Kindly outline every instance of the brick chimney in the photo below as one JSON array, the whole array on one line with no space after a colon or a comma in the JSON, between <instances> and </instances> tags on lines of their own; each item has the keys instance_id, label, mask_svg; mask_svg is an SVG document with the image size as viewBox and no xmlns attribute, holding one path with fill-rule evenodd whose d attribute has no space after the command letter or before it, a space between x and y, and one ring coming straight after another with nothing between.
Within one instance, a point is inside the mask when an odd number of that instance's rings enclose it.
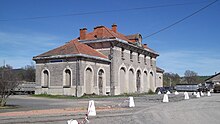
<instances>
[{"instance_id":1,"label":"brick chimney","mask_svg":"<svg viewBox=\"0 0 220 124\"><path fill-rule=\"evenodd\" d=\"M80 29L80 40L85 40L86 38L87 28L84 28Z\"/></svg>"},{"instance_id":2,"label":"brick chimney","mask_svg":"<svg viewBox=\"0 0 220 124\"><path fill-rule=\"evenodd\" d=\"M117 31L117 25L116 24L112 24L112 31L116 33Z\"/></svg>"},{"instance_id":3,"label":"brick chimney","mask_svg":"<svg viewBox=\"0 0 220 124\"><path fill-rule=\"evenodd\" d=\"M98 26L93 29L96 31L96 37L98 38L102 38L103 36L103 34L104 26Z\"/></svg>"}]
</instances>

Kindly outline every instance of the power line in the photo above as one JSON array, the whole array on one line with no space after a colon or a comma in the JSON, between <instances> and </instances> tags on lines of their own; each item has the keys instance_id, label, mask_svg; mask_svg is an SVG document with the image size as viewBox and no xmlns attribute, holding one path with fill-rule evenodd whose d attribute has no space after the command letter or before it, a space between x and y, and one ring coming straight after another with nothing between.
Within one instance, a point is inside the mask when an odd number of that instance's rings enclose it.
<instances>
[{"instance_id":1,"label":"power line","mask_svg":"<svg viewBox=\"0 0 220 124\"><path fill-rule=\"evenodd\" d=\"M116 12L131 11L139 10L150 9L158 8L169 7L180 6L192 4L198 4L207 2L207 0L206 1L196 2L181 3L177 4L170 4L158 5L154 6L140 7L135 8L121 9L110 10L98 11L89 12L75 13L68 14L56 15L43 16L29 17L22 18L6 19L0 19L1 22L6 21L13 21L28 20L44 19L50 18L63 17L72 16L87 15L96 14L107 13Z\"/></svg>"},{"instance_id":2,"label":"power line","mask_svg":"<svg viewBox=\"0 0 220 124\"><path fill-rule=\"evenodd\" d=\"M182 22L187 19L195 15L205 9L217 2L219 0L216 0L203 7L189 15L171 24L159 30L148 35L142 38L145 39L152 36L157 34L161 32L174 26L180 23L181 22Z\"/></svg>"}]
</instances>

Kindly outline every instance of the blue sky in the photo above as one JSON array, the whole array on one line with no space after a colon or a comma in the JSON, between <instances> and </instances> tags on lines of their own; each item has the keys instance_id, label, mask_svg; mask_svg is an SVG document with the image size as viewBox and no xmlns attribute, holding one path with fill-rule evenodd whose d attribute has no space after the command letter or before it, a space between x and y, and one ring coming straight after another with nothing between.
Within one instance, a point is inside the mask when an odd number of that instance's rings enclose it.
<instances>
[{"instance_id":1,"label":"blue sky","mask_svg":"<svg viewBox=\"0 0 220 124\"><path fill-rule=\"evenodd\" d=\"M7 21L0 21L0 65L3 65L3 61L11 65L15 68L23 67L26 65L30 65L32 61L32 57L57 47L74 38L78 37L80 28L86 27L91 32L96 25L103 25L109 27L115 22L118 26L119 33L128 34L141 33L143 37L148 35L163 28L203 7L213 1L211 0L135 0L126 1L122 0L96 0L84 1L62 0L0 0L0 20L9 20ZM196 72L200 75L210 75L220 71L220 56L219 52L220 42L220 3L219 1L206 9L186 20L162 32L143 40L143 43L147 43L149 47L160 53L158 58L157 65L162 68L167 72L177 73L182 76L186 70L192 70ZM155 6L159 6L161 5L170 5L166 7L155 7L155 8L113 12L67 16L38 19L28 20L22 18L26 18L44 16L53 16L77 13L83 13L99 11L103 11L133 8Z\"/></svg>"}]
</instances>

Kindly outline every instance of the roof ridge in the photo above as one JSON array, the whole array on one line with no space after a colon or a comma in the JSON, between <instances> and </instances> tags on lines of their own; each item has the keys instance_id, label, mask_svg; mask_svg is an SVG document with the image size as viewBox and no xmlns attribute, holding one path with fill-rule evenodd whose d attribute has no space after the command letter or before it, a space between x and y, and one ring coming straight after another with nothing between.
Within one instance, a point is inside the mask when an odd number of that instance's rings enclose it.
<instances>
[{"instance_id":1,"label":"roof ridge","mask_svg":"<svg viewBox=\"0 0 220 124\"><path fill-rule=\"evenodd\" d=\"M218 73L217 73L213 75L212 75L208 78L204 81L206 81L220 74L220 72Z\"/></svg>"},{"instance_id":2,"label":"roof ridge","mask_svg":"<svg viewBox=\"0 0 220 124\"><path fill-rule=\"evenodd\" d=\"M79 49L78 48L74 42L75 42L75 40L77 41L77 39L74 39L73 41L72 39L73 44L75 47L78 53L80 53Z\"/></svg>"},{"instance_id":3,"label":"roof ridge","mask_svg":"<svg viewBox=\"0 0 220 124\"><path fill-rule=\"evenodd\" d=\"M104 26L106 29L112 36L116 38L120 38L121 40L120 35L125 38L128 42L131 42L124 34L118 32L115 32ZM122 40L124 40L123 38ZM118 36L117 36L118 35ZM118 36L119 36L119 37Z\"/></svg>"},{"instance_id":4,"label":"roof ridge","mask_svg":"<svg viewBox=\"0 0 220 124\"><path fill-rule=\"evenodd\" d=\"M100 52L95 49L94 49L86 44L82 43L81 43L77 41L79 43L77 44L83 45L87 46L86 47L99 53L107 58L107 56ZM75 43L74 43L76 50L77 48L78 53L83 54L85 53L81 53L81 52L78 48ZM76 38L75 40L77 40Z\"/></svg>"},{"instance_id":5,"label":"roof ridge","mask_svg":"<svg viewBox=\"0 0 220 124\"><path fill-rule=\"evenodd\" d=\"M110 30L110 29L104 26L105 29L114 37L115 37Z\"/></svg>"}]
</instances>

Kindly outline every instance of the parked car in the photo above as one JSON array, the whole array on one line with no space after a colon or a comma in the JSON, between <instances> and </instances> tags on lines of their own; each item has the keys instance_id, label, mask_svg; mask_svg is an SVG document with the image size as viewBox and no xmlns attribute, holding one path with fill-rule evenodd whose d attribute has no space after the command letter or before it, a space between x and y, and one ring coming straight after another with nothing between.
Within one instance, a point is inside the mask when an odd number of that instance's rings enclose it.
<instances>
[{"instance_id":1,"label":"parked car","mask_svg":"<svg viewBox=\"0 0 220 124\"><path fill-rule=\"evenodd\" d=\"M220 84L216 84L214 87L214 93L220 92Z\"/></svg>"},{"instance_id":2,"label":"parked car","mask_svg":"<svg viewBox=\"0 0 220 124\"><path fill-rule=\"evenodd\" d=\"M158 93L159 91L163 94L167 92L166 91L164 87L157 87L155 91L155 93Z\"/></svg>"},{"instance_id":3,"label":"parked car","mask_svg":"<svg viewBox=\"0 0 220 124\"><path fill-rule=\"evenodd\" d=\"M164 94L169 91L169 92L173 93L171 92L174 92L174 87L170 86L172 87L166 86L168 87L157 87L155 91L155 93L158 93L159 91L163 94Z\"/></svg>"},{"instance_id":4,"label":"parked car","mask_svg":"<svg viewBox=\"0 0 220 124\"><path fill-rule=\"evenodd\" d=\"M204 92L205 92L209 91L208 87L204 84L200 84L202 85L199 85L199 89L197 90Z\"/></svg>"},{"instance_id":5,"label":"parked car","mask_svg":"<svg viewBox=\"0 0 220 124\"><path fill-rule=\"evenodd\" d=\"M175 91L173 86L168 86L164 87L167 93L168 90L170 93L171 93Z\"/></svg>"}]
</instances>

